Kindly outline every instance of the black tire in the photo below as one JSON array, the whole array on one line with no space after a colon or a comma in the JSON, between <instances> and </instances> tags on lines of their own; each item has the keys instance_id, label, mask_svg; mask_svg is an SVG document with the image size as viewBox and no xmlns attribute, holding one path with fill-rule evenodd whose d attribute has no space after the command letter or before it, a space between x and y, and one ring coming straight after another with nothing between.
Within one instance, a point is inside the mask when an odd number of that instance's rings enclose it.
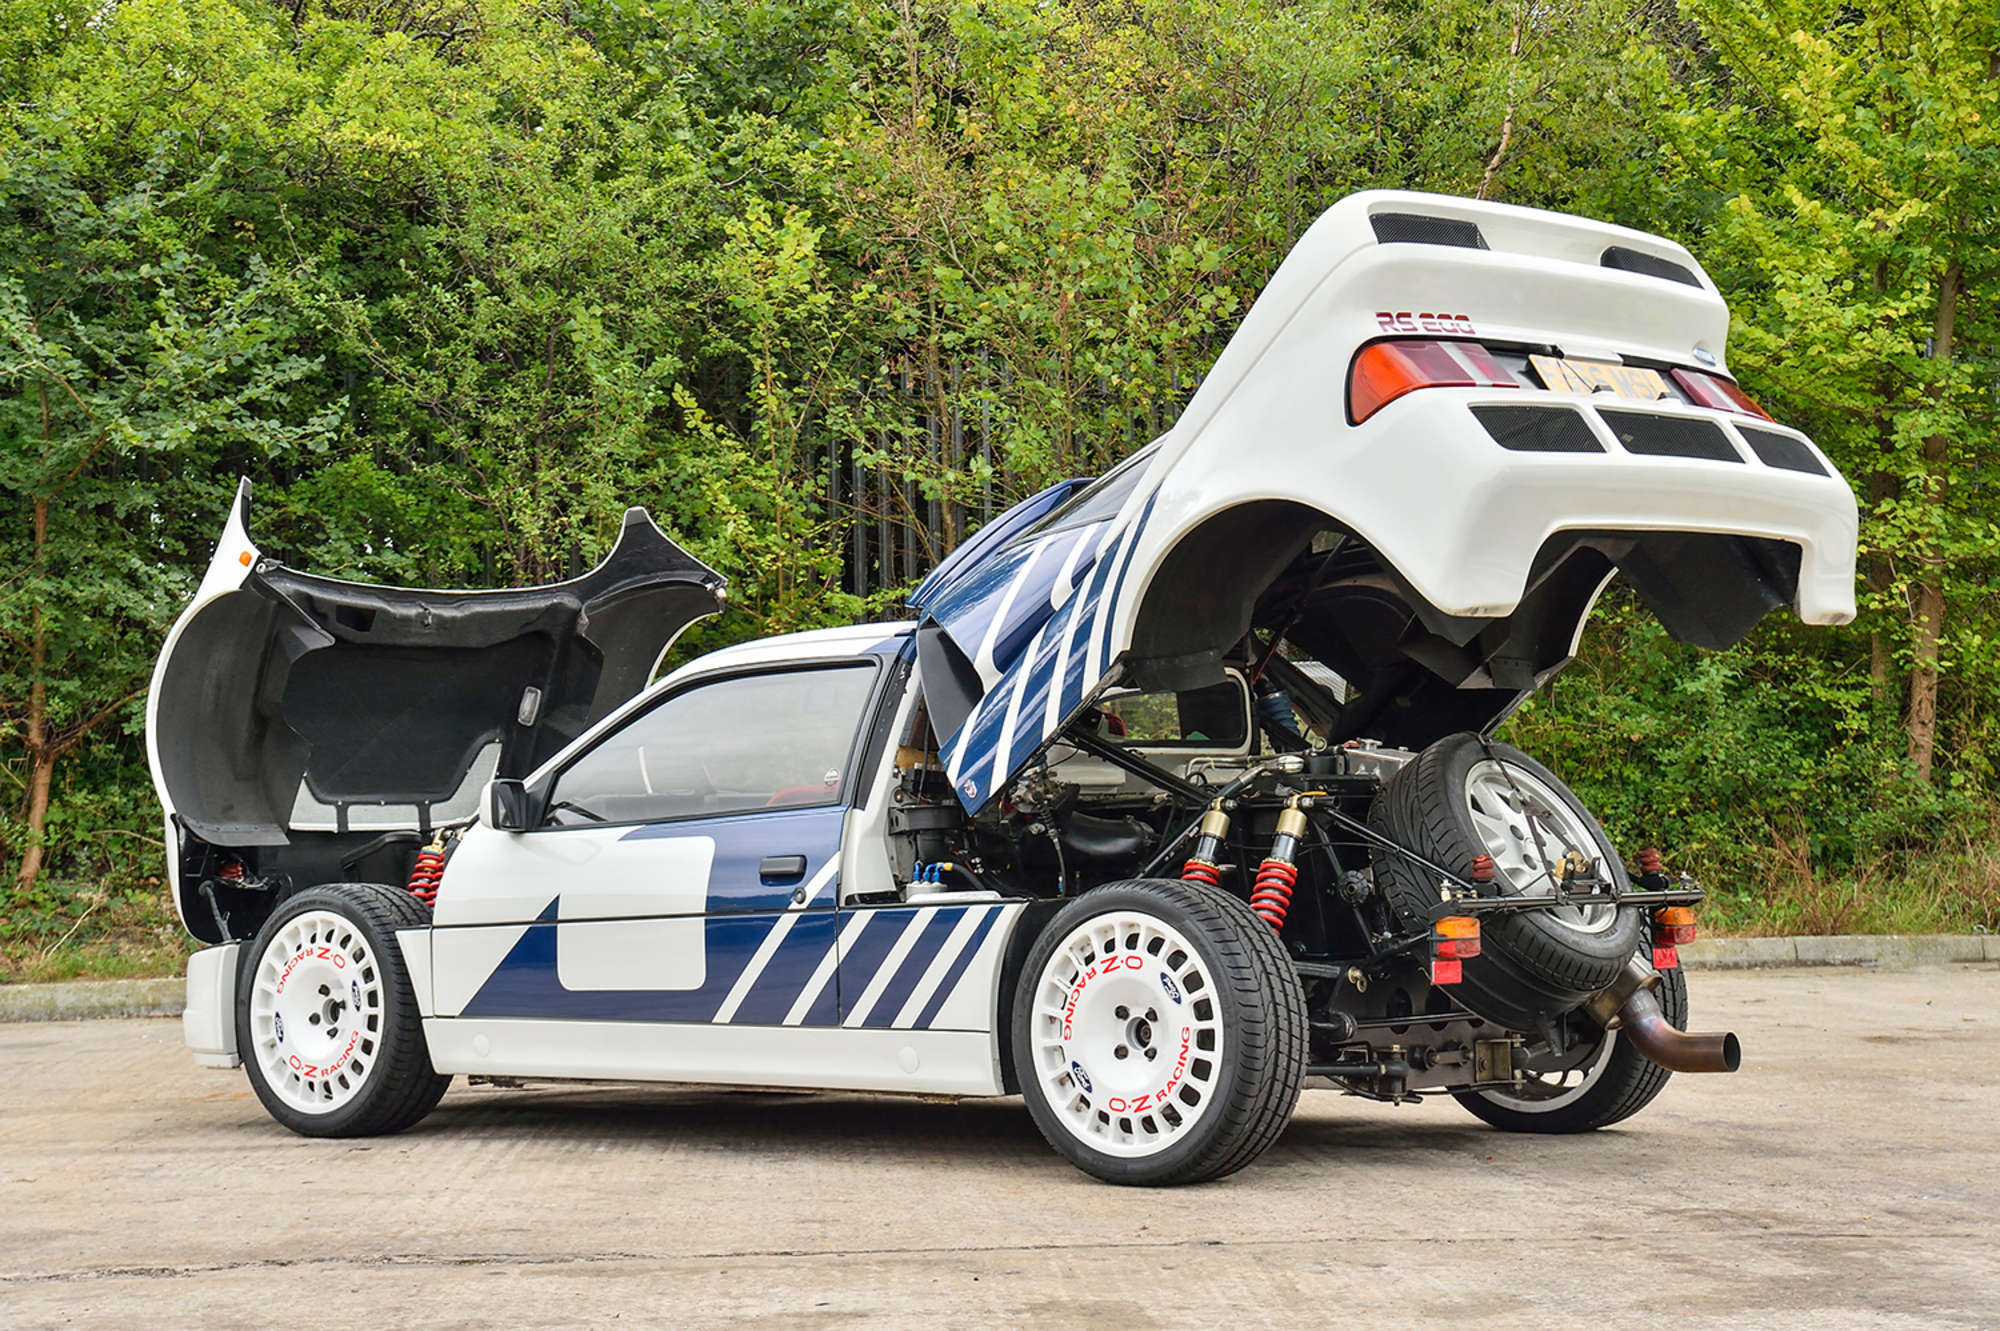
<instances>
[{"instance_id":1,"label":"black tire","mask_svg":"<svg viewBox=\"0 0 2000 1331\"><path fill-rule=\"evenodd\" d=\"M1011 1029L1015 1071L1030 1112L1049 1144L1084 1171L1103 1181L1127 1185L1174 1185L1215 1180L1246 1167L1274 1142L1291 1119L1302 1089L1307 1061L1307 1019L1298 978L1275 933L1245 902L1213 888L1174 880L1131 880L1098 887L1068 904L1049 921L1027 956L1015 993ZM1112 1114L1121 1102L1106 1092L1093 1102L1087 1074L1072 1060L1081 1082L1072 1080L1047 1041L1060 1039L1069 1017L1036 1016L1036 998L1044 983L1078 1001L1090 972L1071 980L1045 971L1076 971L1058 953L1079 927L1117 913L1148 918L1171 928L1196 954L1175 973L1202 980L1184 993L1157 964L1172 953L1148 950L1136 932L1122 937L1088 965L1119 955L1146 958L1115 981L1140 983L1172 1021L1200 1021L1219 1031L1220 1058L1203 1061L1199 1036L1181 1046L1181 1059L1117 1067L1119 1074L1166 1070L1160 1097L1147 1112L1141 1097L1132 1112ZM1107 1129L1144 1134L1149 1118L1166 1143L1147 1154L1125 1155L1098 1149L1080 1139L1066 1114L1096 1115ZM1062 1110L1055 1105L1039 1061L1048 1058L1073 1095ZM1197 1078L1207 1079L1207 1103L1187 1100ZM1109 1091L1100 1068L1098 1089ZM1195 1075L1180 1079L1183 1064Z\"/></svg>"},{"instance_id":2,"label":"black tire","mask_svg":"<svg viewBox=\"0 0 2000 1331\"><path fill-rule=\"evenodd\" d=\"M271 1116L297 1134L319 1137L355 1137L396 1133L423 1119L440 1100L451 1080L433 1070L414 995L394 931L431 923L429 911L405 890L380 884L334 884L309 888L288 898L274 911L240 958L235 1011L237 1046L253 1089ZM293 959L307 962L303 975L337 962L354 989L352 1010L323 983L317 989L332 1012L327 1025L349 1020L347 1051L324 1068L283 1053L287 1039L296 1051L302 1038L275 1022L272 1044L261 1044L252 1002L260 971L270 964L279 993L292 974L283 960L267 955L300 917L312 915L341 921L339 927L313 928L306 957L288 943ZM261 1051L267 1048L316 1076L290 1073L285 1091L276 1086ZM295 1099L323 1089L330 1104L324 1111L303 1109ZM353 1069L356 1090L340 1078Z\"/></svg>"},{"instance_id":3,"label":"black tire","mask_svg":"<svg viewBox=\"0 0 2000 1331\"><path fill-rule=\"evenodd\" d=\"M1638 907L1626 907L1604 928L1592 933L1570 925L1550 911L1523 911L1482 916L1482 955L1466 962L1454 996L1473 1012L1516 1029L1535 1029L1539 1022L1567 1010L1614 982L1641 942L1644 926ZM1370 812L1370 824L1393 840L1462 875L1487 847L1475 828L1465 792L1474 769L1490 759L1544 787L1567 806L1596 846L1596 858L1620 892L1631 890L1627 874L1608 837L1579 799L1551 772L1519 749L1466 732L1439 739L1386 783ZM1407 859L1378 849L1373 854L1376 882L1393 910L1407 924L1420 926L1440 899L1433 875ZM1523 890L1503 873L1495 879L1495 891L1517 894Z\"/></svg>"},{"instance_id":4,"label":"black tire","mask_svg":"<svg viewBox=\"0 0 2000 1331\"><path fill-rule=\"evenodd\" d=\"M1482 1091L1454 1092L1455 1099L1477 1117L1502 1130L1546 1134L1568 1134L1590 1131L1627 1119L1658 1095L1673 1074L1646 1059L1630 1042L1618 1038L1616 1032L1606 1032L1604 1038L1614 1043L1604 1067L1592 1084L1573 1100L1541 1110L1524 1108ZM1656 996L1673 1027L1686 1030L1688 1011L1686 983L1681 970L1661 971Z\"/></svg>"}]
</instances>

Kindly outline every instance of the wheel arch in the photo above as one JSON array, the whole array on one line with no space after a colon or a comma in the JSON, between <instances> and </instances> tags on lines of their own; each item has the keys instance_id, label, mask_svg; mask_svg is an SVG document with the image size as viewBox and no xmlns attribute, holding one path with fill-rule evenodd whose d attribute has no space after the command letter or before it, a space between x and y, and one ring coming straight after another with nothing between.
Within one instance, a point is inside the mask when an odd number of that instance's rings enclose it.
<instances>
[{"instance_id":1,"label":"wheel arch","mask_svg":"<svg viewBox=\"0 0 2000 1331\"><path fill-rule=\"evenodd\" d=\"M1337 673L1348 687L1328 736L1332 743L1364 735L1416 750L1459 730L1487 731L1568 664L1599 596L1619 573L1675 639L1716 650L1736 643L1771 609L1795 599L1801 548L1783 541L1720 533L1570 529L1550 534L1536 553L1518 597L1502 616L1470 617L1447 612L1426 598L1358 523L1298 500L1261 497L1213 509L1171 539L1137 592L1124 663L1125 679L1149 690L1186 689L1219 680L1224 657L1252 631L1281 634Z\"/></svg>"}]
</instances>

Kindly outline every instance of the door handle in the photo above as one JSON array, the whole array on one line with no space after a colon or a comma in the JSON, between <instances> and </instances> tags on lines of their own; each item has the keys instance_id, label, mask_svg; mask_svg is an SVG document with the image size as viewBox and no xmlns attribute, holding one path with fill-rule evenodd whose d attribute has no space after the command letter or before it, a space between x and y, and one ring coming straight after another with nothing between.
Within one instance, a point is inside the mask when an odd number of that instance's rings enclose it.
<instances>
[{"instance_id":1,"label":"door handle","mask_svg":"<svg viewBox=\"0 0 2000 1331\"><path fill-rule=\"evenodd\" d=\"M767 884L774 884L795 881L803 877L806 871L807 861L804 855L781 855L766 857L761 860L759 866L760 879Z\"/></svg>"}]
</instances>

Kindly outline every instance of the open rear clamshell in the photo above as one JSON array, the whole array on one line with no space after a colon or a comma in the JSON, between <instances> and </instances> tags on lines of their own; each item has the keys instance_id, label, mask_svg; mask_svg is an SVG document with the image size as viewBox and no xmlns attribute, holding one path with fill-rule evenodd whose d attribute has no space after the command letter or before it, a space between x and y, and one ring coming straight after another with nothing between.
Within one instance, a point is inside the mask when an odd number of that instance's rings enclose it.
<instances>
[{"instance_id":1,"label":"open rear clamshell","mask_svg":"<svg viewBox=\"0 0 2000 1331\"><path fill-rule=\"evenodd\" d=\"M161 801L185 831L217 847L284 846L303 833L416 828L472 813L481 784L490 776L523 776L647 683L662 654L686 626L721 609L726 580L669 540L639 507L627 511L617 545L595 569L567 582L515 590L430 590L360 584L302 573L259 555L247 535L248 481L238 493L220 545L196 599L176 624L156 669L149 709L149 746Z\"/></svg>"}]
</instances>

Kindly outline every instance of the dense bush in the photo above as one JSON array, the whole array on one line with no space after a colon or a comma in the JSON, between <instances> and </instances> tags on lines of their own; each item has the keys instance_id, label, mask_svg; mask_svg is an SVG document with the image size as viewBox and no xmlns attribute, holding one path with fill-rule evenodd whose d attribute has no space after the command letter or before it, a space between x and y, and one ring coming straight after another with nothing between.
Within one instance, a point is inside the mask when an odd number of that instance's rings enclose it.
<instances>
[{"instance_id":1,"label":"dense bush","mask_svg":"<svg viewBox=\"0 0 2000 1331\"><path fill-rule=\"evenodd\" d=\"M734 610L686 647L878 612L988 515L1056 477L1094 472L1167 425L1291 242L1335 198L1371 185L1425 188L1577 210L1685 239L1711 265L1737 310L1732 363L1752 389L1830 448L1864 503L1864 616L1851 630L1805 632L1777 617L1735 652L1700 658L1614 599L1570 672L1512 723L1517 737L1573 773L1623 839L1660 840L1723 889L1736 924L1993 923L1992 870L1979 853L1995 796L1993 377L1996 190L1995 15L1974 5L1911 29L1891 4L1416 0L1196 1L306 0L0 0L0 483L11 515L0 531L0 847L22 882L6 920L8 956L44 954L84 910L139 921L159 852L139 729L149 664L242 474L254 478L259 542L285 560L338 576L439 584L525 584L581 569L637 501L734 582ZM1825 906L1864 877L1900 915Z\"/></svg>"}]
</instances>

